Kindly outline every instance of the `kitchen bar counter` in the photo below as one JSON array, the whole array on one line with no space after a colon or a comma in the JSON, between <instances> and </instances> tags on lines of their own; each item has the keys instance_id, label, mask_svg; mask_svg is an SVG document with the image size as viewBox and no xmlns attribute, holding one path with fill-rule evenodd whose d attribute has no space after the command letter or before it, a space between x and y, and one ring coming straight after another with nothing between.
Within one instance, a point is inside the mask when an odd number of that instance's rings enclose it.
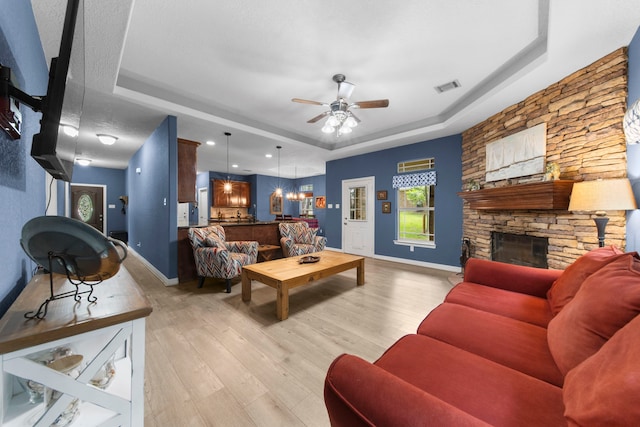
<instances>
[{"instance_id":1,"label":"kitchen bar counter","mask_svg":"<svg viewBox=\"0 0 640 427\"><path fill-rule=\"evenodd\" d=\"M225 231L226 241L258 241L260 245L267 245L280 246L280 235L278 225L281 222L291 222L289 221L267 221L247 222L224 222L218 223L216 219L216 222L211 222L211 225L222 225ZM180 283L197 279L197 275L193 253L188 237L188 229L191 227L178 227L178 278ZM283 253L279 250L273 254L273 258L281 258Z\"/></svg>"},{"instance_id":2,"label":"kitchen bar counter","mask_svg":"<svg viewBox=\"0 0 640 427\"><path fill-rule=\"evenodd\" d=\"M223 220L211 219L209 221L209 225L220 225L224 227L239 226L250 226L257 225L274 224L278 224L281 222L292 222L288 220L284 221L258 221L254 222L246 219L243 219L238 222L237 220L227 219ZM178 229L183 228L187 229L194 227L205 227L198 225L192 225L188 226L182 226Z\"/></svg>"}]
</instances>

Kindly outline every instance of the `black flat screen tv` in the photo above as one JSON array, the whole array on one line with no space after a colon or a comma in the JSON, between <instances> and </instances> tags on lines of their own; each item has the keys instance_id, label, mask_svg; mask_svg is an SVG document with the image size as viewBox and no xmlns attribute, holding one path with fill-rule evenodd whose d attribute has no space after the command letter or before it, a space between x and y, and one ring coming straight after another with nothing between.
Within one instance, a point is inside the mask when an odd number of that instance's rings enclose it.
<instances>
[{"instance_id":1,"label":"black flat screen tv","mask_svg":"<svg viewBox=\"0 0 640 427\"><path fill-rule=\"evenodd\" d=\"M34 135L31 150L31 156L54 178L70 182L72 177L77 145L77 136L71 136L63 131L62 125L69 125L79 130L84 94L84 15L83 0L68 0L63 27L58 57L51 60L47 92L41 104L42 115L40 132Z\"/></svg>"}]
</instances>

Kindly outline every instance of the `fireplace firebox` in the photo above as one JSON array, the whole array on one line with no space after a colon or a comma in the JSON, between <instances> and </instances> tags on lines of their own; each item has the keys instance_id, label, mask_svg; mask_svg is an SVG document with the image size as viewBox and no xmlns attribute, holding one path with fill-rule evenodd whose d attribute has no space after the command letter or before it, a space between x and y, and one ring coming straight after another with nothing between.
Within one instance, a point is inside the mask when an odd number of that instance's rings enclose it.
<instances>
[{"instance_id":1,"label":"fireplace firebox","mask_svg":"<svg viewBox=\"0 0 640 427\"><path fill-rule=\"evenodd\" d=\"M513 264L535 267L548 268L547 258L548 248L548 238L497 232L495 231L491 233L491 252L492 260Z\"/></svg>"}]
</instances>

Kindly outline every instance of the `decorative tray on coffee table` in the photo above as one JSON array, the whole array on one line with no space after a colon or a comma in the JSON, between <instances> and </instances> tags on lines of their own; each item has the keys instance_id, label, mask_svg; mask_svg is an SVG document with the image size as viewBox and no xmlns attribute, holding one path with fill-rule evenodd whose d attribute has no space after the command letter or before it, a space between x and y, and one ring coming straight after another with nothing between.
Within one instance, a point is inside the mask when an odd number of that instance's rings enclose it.
<instances>
[{"instance_id":1,"label":"decorative tray on coffee table","mask_svg":"<svg viewBox=\"0 0 640 427\"><path fill-rule=\"evenodd\" d=\"M314 263L319 261L321 257L317 256L304 256L299 259L299 264Z\"/></svg>"}]
</instances>

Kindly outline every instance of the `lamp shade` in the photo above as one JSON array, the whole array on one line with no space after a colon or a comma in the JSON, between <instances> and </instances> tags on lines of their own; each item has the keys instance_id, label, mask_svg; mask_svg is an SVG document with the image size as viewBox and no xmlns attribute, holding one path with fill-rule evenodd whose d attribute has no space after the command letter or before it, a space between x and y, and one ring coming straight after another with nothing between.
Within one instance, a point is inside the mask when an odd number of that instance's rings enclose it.
<instances>
[{"instance_id":1,"label":"lamp shade","mask_svg":"<svg viewBox=\"0 0 640 427\"><path fill-rule=\"evenodd\" d=\"M625 114L623 121L623 126L626 140L627 144L636 144L640 143L640 99L637 99L628 109Z\"/></svg>"},{"instance_id":2,"label":"lamp shade","mask_svg":"<svg viewBox=\"0 0 640 427\"><path fill-rule=\"evenodd\" d=\"M625 178L619 179L600 180L590 181L578 182L573 185L568 211L593 211L630 210L638 208L636 203L629 180Z\"/></svg>"}]
</instances>

